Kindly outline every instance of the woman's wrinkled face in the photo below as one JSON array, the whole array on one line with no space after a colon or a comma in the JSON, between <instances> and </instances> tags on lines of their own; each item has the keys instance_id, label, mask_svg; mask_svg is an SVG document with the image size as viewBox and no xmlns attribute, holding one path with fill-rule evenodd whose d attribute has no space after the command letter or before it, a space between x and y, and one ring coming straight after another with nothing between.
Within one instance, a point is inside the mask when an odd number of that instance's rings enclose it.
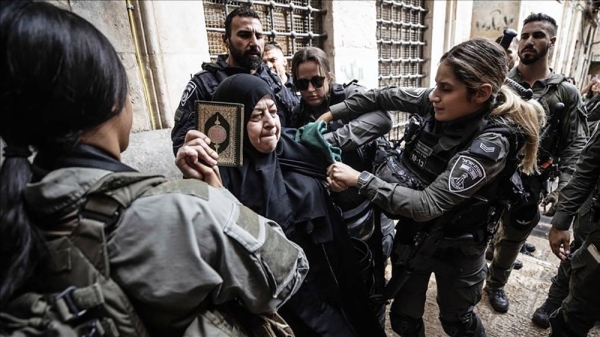
<instances>
[{"instance_id":1,"label":"woman's wrinkled face","mask_svg":"<svg viewBox=\"0 0 600 337\"><path fill-rule=\"evenodd\" d=\"M480 109L484 105L477 102L468 96L467 86L456 78L452 69L446 62L442 62L439 66L435 80L436 84L435 90L430 93L429 98L433 105L435 113L435 119L439 121L451 121L468 115Z\"/></svg>"},{"instance_id":2,"label":"woman's wrinkled face","mask_svg":"<svg viewBox=\"0 0 600 337\"><path fill-rule=\"evenodd\" d=\"M246 127L247 135L252 146L258 151L262 153L269 153L275 150L281 134L281 126L278 114L277 113L277 106L270 95L265 95L255 106L247 122Z\"/></svg>"},{"instance_id":3,"label":"woman's wrinkled face","mask_svg":"<svg viewBox=\"0 0 600 337\"><path fill-rule=\"evenodd\" d=\"M323 73L319 65L311 60L299 64L295 81L301 80L305 80L308 84L306 88L297 88L300 93L303 100L311 106L315 107L321 105L326 98L329 91L330 82L329 79L328 74ZM319 78L324 78L321 85L315 86L314 82L319 84Z\"/></svg>"}]
</instances>

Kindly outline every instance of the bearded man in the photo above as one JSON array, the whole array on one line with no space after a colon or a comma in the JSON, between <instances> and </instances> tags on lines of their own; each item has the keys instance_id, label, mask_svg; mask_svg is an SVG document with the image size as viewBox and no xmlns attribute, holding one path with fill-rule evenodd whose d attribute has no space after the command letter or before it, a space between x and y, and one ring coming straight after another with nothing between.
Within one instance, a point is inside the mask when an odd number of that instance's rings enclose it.
<instances>
[{"instance_id":1,"label":"bearded man","mask_svg":"<svg viewBox=\"0 0 600 337\"><path fill-rule=\"evenodd\" d=\"M278 112L282 126L286 126L286 121L290 119L294 107L299 103L299 99L291 94L285 87L278 75L272 71L263 63L264 37L262 24L256 11L247 7L238 7L227 15L225 22L225 33L221 36L229 54L219 56L215 63L203 63L201 71L195 74L185 87L181 100L175 114L175 121L171 135L174 155L184 143L186 133L190 130L195 128L196 120L195 100L211 101L214 92L219 84L226 78L237 73L248 73L257 76L265 81L273 90L278 108Z\"/></svg>"},{"instance_id":2,"label":"bearded man","mask_svg":"<svg viewBox=\"0 0 600 337\"><path fill-rule=\"evenodd\" d=\"M486 283L486 291L493 309L499 312L508 312L509 301L503 288L507 282L518 254L527 238L540 220L539 204L544 195L543 203L548 203L553 196L558 195L558 191L567 184L573 173L579 156L587 141L587 130L584 105L578 89L566 80L565 76L555 73L549 66L549 51L554 47L558 26L553 18L545 14L539 13L530 15L524 20L520 35L518 47L519 64L509 72L508 77L533 90L533 98L539 101L544 108L548 122L546 127L542 129L538 154L539 173L532 175L521 174L525 195L519 202L514 203L504 215L498 232L494 238L495 248ZM561 294L555 294L551 288L548 300L539 310L540 317L534 316L534 322L540 326L548 325L548 314L557 309L562 301ZM558 188L554 192L549 191L548 182L551 175L558 175ZM554 278L553 283L560 282L561 278ZM569 292L567 287L565 295ZM568 276L566 280L568 286Z\"/></svg>"}]
</instances>

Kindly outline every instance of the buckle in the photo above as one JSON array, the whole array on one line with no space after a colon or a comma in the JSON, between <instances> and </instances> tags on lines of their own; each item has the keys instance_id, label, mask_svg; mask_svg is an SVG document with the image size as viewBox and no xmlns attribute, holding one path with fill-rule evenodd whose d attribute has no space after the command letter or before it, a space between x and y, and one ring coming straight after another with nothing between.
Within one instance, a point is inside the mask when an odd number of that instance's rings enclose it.
<instances>
[{"instance_id":1,"label":"buckle","mask_svg":"<svg viewBox=\"0 0 600 337\"><path fill-rule=\"evenodd\" d=\"M84 315L87 311L86 309L82 310L79 309L75 300L73 296L73 292L77 289L75 286L70 286L61 293L54 298L54 303L57 310L64 322L70 322L79 318Z\"/></svg>"},{"instance_id":2,"label":"buckle","mask_svg":"<svg viewBox=\"0 0 600 337\"><path fill-rule=\"evenodd\" d=\"M99 320L96 319L87 323L80 327L80 330L82 334L81 337L100 337L105 335L105 331L102 326Z\"/></svg>"}]
</instances>

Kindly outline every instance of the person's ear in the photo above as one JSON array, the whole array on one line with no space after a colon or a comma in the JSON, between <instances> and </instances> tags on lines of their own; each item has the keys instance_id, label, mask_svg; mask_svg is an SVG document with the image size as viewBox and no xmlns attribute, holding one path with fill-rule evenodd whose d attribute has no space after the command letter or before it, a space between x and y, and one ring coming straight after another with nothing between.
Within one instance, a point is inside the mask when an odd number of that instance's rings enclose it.
<instances>
[{"instance_id":1,"label":"person's ear","mask_svg":"<svg viewBox=\"0 0 600 337\"><path fill-rule=\"evenodd\" d=\"M287 60L284 55L283 60L283 66L287 68L287 64L288 64Z\"/></svg>"},{"instance_id":2,"label":"person's ear","mask_svg":"<svg viewBox=\"0 0 600 337\"><path fill-rule=\"evenodd\" d=\"M553 47L555 46L556 38L556 36L554 36L550 38L550 46Z\"/></svg>"},{"instance_id":3,"label":"person's ear","mask_svg":"<svg viewBox=\"0 0 600 337\"><path fill-rule=\"evenodd\" d=\"M228 36L226 34L222 34L222 40L223 42L226 46L228 49Z\"/></svg>"},{"instance_id":4,"label":"person's ear","mask_svg":"<svg viewBox=\"0 0 600 337\"><path fill-rule=\"evenodd\" d=\"M481 104L487 101L490 97L492 93L492 88L491 84L487 83L483 83L478 89L475 95L475 102L479 104Z\"/></svg>"}]
</instances>

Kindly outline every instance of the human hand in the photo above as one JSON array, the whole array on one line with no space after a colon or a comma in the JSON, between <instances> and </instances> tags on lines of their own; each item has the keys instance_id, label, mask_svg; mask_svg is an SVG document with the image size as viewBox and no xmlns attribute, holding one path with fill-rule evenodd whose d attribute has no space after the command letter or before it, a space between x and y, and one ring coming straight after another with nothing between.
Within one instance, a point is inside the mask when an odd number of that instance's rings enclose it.
<instances>
[{"instance_id":1,"label":"human hand","mask_svg":"<svg viewBox=\"0 0 600 337\"><path fill-rule=\"evenodd\" d=\"M329 166L327 170L328 180L330 186L339 187L352 187L357 186L358 180L360 173L349 166L341 162L336 162Z\"/></svg>"},{"instance_id":2,"label":"human hand","mask_svg":"<svg viewBox=\"0 0 600 337\"><path fill-rule=\"evenodd\" d=\"M316 121L323 121L326 123L328 123L332 121L333 120L333 116L331 112L331 111L328 110L319 117Z\"/></svg>"},{"instance_id":3,"label":"human hand","mask_svg":"<svg viewBox=\"0 0 600 337\"><path fill-rule=\"evenodd\" d=\"M222 187L221 178L217 164L218 154L209 146L210 140L206 135L196 130L190 130L186 135L184 145L178 151L175 161L176 165L183 174L185 178L192 178L202 180L214 187Z\"/></svg>"},{"instance_id":4,"label":"human hand","mask_svg":"<svg viewBox=\"0 0 600 337\"><path fill-rule=\"evenodd\" d=\"M541 206L545 207L546 206L549 204L553 204L557 202L558 200L558 194L559 194L558 190L553 190L555 191L550 192L543 200L541 203Z\"/></svg>"},{"instance_id":5,"label":"human hand","mask_svg":"<svg viewBox=\"0 0 600 337\"><path fill-rule=\"evenodd\" d=\"M541 201L540 206L543 206L544 212L543 214L547 216L552 216L556 213L558 200L559 192L558 190L555 190L551 192ZM547 209L547 205L551 205L549 209Z\"/></svg>"},{"instance_id":6,"label":"human hand","mask_svg":"<svg viewBox=\"0 0 600 337\"><path fill-rule=\"evenodd\" d=\"M563 261L565 261L570 253L570 234L568 230L560 230L553 226L550 231L548 240L552 251L557 257Z\"/></svg>"}]
</instances>

